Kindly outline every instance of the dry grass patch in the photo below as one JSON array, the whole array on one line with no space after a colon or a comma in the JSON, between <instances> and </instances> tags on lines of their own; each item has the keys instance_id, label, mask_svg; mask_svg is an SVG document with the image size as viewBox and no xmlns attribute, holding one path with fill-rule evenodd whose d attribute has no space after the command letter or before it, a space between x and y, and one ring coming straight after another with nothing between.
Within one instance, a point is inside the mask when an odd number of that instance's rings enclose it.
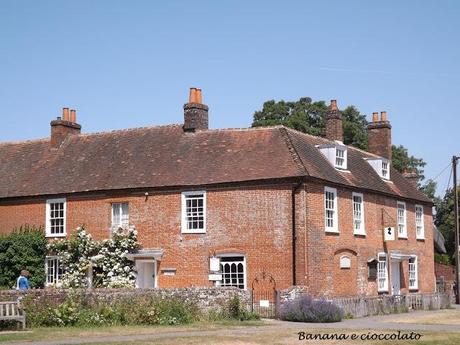
<instances>
[{"instance_id":1,"label":"dry grass patch","mask_svg":"<svg viewBox=\"0 0 460 345\"><path fill-rule=\"evenodd\" d=\"M410 323L408 324L422 324L445 325L460 325L460 309L445 309L443 310L431 311L427 313L426 312L422 312L419 314L416 312L408 314L398 315L392 318L383 320L380 322Z\"/></svg>"}]
</instances>

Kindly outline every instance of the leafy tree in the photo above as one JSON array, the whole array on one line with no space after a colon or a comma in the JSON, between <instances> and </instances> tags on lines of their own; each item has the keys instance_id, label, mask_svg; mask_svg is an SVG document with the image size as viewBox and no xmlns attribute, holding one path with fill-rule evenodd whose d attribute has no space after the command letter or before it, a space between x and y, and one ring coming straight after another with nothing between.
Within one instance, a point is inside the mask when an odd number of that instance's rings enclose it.
<instances>
[{"instance_id":1,"label":"leafy tree","mask_svg":"<svg viewBox=\"0 0 460 345\"><path fill-rule=\"evenodd\" d=\"M15 229L12 233L0 237L0 287L11 289L16 287L16 281L22 269L28 270L30 274L29 279L30 286L33 288L43 287L45 280L45 271L44 266L47 249L47 241L45 237L43 229L26 226Z\"/></svg>"},{"instance_id":2,"label":"leafy tree","mask_svg":"<svg viewBox=\"0 0 460 345\"><path fill-rule=\"evenodd\" d=\"M407 148L401 145L397 146L393 145L392 148L392 163L394 168L400 172L404 172L405 170L414 171L420 176L420 180L424 180L424 167L427 163L421 158L417 158L409 154Z\"/></svg>"},{"instance_id":3,"label":"leafy tree","mask_svg":"<svg viewBox=\"0 0 460 345\"><path fill-rule=\"evenodd\" d=\"M252 127L263 126L284 125L302 132L318 136L323 134L325 125L324 119L328 108L324 101L319 101L313 102L311 98L307 97L302 97L298 101L288 102L282 100L278 102L271 100L264 103L262 109L254 113ZM368 148L367 123L365 115L361 114L357 108L353 106L348 106L342 112L344 136L344 143L365 150ZM423 181L424 166L426 165L423 159L409 155L408 151L403 145L398 146L392 146L393 157L392 162L394 168L401 172L407 170L416 171Z\"/></svg>"},{"instance_id":4,"label":"leafy tree","mask_svg":"<svg viewBox=\"0 0 460 345\"><path fill-rule=\"evenodd\" d=\"M316 102L312 102L312 99L308 97L304 97L295 102L288 102L282 101L276 102L272 100L265 102L261 111L255 111L252 126L255 127L261 126L284 125L302 132L314 135L321 135L324 128L324 116L327 110L326 104L322 101Z\"/></svg>"},{"instance_id":5,"label":"leafy tree","mask_svg":"<svg viewBox=\"0 0 460 345\"><path fill-rule=\"evenodd\" d=\"M451 262L454 263L455 238L454 207L454 190L450 188L446 193L443 198L438 205L435 223L440 231L443 235L446 241L445 242L446 250L448 255L451 259Z\"/></svg>"}]
</instances>

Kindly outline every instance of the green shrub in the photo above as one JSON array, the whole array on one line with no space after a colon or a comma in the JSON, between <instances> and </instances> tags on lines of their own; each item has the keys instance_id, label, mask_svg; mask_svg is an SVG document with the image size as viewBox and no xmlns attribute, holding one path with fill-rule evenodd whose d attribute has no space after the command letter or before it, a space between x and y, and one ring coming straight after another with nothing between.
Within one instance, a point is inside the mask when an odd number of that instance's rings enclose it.
<instances>
[{"instance_id":1,"label":"green shrub","mask_svg":"<svg viewBox=\"0 0 460 345\"><path fill-rule=\"evenodd\" d=\"M45 271L44 266L47 249L47 243L43 229L26 225L14 230L11 234L0 236L0 286L10 289L16 287L16 282L21 270L25 269L30 272L29 283L32 288L38 288L43 287L45 280Z\"/></svg>"},{"instance_id":2,"label":"green shrub","mask_svg":"<svg viewBox=\"0 0 460 345\"><path fill-rule=\"evenodd\" d=\"M224 308L224 313L223 317L225 317L233 319L242 321L251 320L257 320L261 317L255 312L248 311L242 302L238 295L234 295L230 300L226 307L226 311Z\"/></svg>"},{"instance_id":3,"label":"green shrub","mask_svg":"<svg viewBox=\"0 0 460 345\"><path fill-rule=\"evenodd\" d=\"M177 298L170 298L164 299L138 295L127 297L122 297L110 302L102 299L89 300L82 294L76 292L70 294L61 302L49 300L44 297L39 299L25 298L22 303L28 315L28 323L31 327L44 326L90 326L113 325L169 325L186 324L200 319L201 314L195 303L185 302Z\"/></svg>"}]
</instances>

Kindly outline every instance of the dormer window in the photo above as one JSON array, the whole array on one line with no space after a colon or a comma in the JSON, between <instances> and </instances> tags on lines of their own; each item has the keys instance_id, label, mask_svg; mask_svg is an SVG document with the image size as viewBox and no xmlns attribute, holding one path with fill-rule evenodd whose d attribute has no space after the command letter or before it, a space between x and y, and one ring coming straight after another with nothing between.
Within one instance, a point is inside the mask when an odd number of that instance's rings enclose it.
<instances>
[{"instance_id":1,"label":"dormer window","mask_svg":"<svg viewBox=\"0 0 460 345\"><path fill-rule=\"evenodd\" d=\"M344 168L345 162L345 150L341 148L336 148L336 159L335 166L339 168Z\"/></svg>"},{"instance_id":2,"label":"dormer window","mask_svg":"<svg viewBox=\"0 0 460 345\"><path fill-rule=\"evenodd\" d=\"M389 163L385 161L382 161L382 178L388 179L389 171L388 167Z\"/></svg>"},{"instance_id":3,"label":"dormer window","mask_svg":"<svg viewBox=\"0 0 460 345\"><path fill-rule=\"evenodd\" d=\"M339 141L334 142L336 143L327 144L318 146L318 148L321 152L329 161L335 168L343 170L347 170L347 148L344 144Z\"/></svg>"},{"instance_id":4,"label":"dormer window","mask_svg":"<svg viewBox=\"0 0 460 345\"><path fill-rule=\"evenodd\" d=\"M383 158L370 158L372 159L367 159L367 161L382 179L389 180L390 180L390 163L387 159Z\"/></svg>"}]
</instances>

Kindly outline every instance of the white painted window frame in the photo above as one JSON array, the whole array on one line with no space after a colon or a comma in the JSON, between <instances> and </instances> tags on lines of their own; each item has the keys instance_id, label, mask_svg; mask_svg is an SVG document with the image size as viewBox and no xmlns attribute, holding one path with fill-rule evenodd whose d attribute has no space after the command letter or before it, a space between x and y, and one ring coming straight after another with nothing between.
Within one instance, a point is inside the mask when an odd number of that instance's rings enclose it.
<instances>
[{"instance_id":1,"label":"white painted window frame","mask_svg":"<svg viewBox=\"0 0 460 345\"><path fill-rule=\"evenodd\" d=\"M238 261L238 263L242 263L243 267L243 274L244 290L247 290L247 263L246 256L240 253L224 253L226 254L221 254L217 255L218 258L231 257L242 257L244 261ZM222 281L219 281L219 286L226 287L231 285L222 285ZM222 270L222 280L224 279L224 275ZM219 265L222 265L222 261L220 261ZM229 262L224 262L225 265Z\"/></svg>"},{"instance_id":2,"label":"white painted window frame","mask_svg":"<svg viewBox=\"0 0 460 345\"><path fill-rule=\"evenodd\" d=\"M415 260L412 264L409 260L409 268L408 272L409 278L409 290L418 290L418 256L414 255L410 257ZM412 286L411 282L413 282Z\"/></svg>"},{"instance_id":3,"label":"white painted window frame","mask_svg":"<svg viewBox=\"0 0 460 345\"><path fill-rule=\"evenodd\" d=\"M122 228L128 228L129 226L129 202L113 202L111 205L111 226L112 230L115 230L121 227ZM120 222L117 224L114 223L114 210L117 206L120 210ZM123 204L127 204L127 215L125 225L123 222Z\"/></svg>"},{"instance_id":4,"label":"white painted window frame","mask_svg":"<svg viewBox=\"0 0 460 345\"><path fill-rule=\"evenodd\" d=\"M406 203L401 201L397 201L397 222L398 238L407 238L407 212ZM402 206L403 212L403 222L400 222L400 217L399 213L400 209L400 206ZM399 231L401 227L403 231Z\"/></svg>"},{"instance_id":5,"label":"white painted window frame","mask_svg":"<svg viewBox=\"0 0 460 345\"><path fill-rule=\"evenodd\" d=\"M327 185L324 189L324 212L325 230L326 232L335 233L339 233L338 226L338 204L337 189L335 188L327 187ZM333 208L328 208L328 204L327 193L331 193L334 195L333 204ZM332 222L332 227L328 226L328 222L327 211L329 210L333 211Z\"/></svg>"},{"instance_id":6,"label":"white painted window frame","mask_svg":"<svg viewBox=\"0 0 460 345\"><path fill-rule=\"evenodd\" d=\"M353 231L354 235L366 235L365 226L364 202L364 197L363 193L352 192L352 206L353 218ZM361 198L360 209L361 207L360 214L361 212L360 225L360 229L356 229L355 225L355 221L357 220L355 213L355 203L354 198L357 197Z\"/></svg>"},{"instance_id":7,"label":"white painted window frame","mask_svg":"<svg viewBox=\"0 0 460 345\"><path fill-rule=\"evenodd\" d=\"M46 200L46 210L45 229L46 237L51 237L55 238L60 237L66 237L66 204L66 198L59 198L55 199L50 199ZM51 204L55 204L58 203L63 203L63 211L64 215L63 220L63 233L56 234L52 234L51 231Z\"/></svg>"},{"instance_id":8,"label":"white painted window frame","mask_svg":"<svg viewBox=\"0 0 460 345\"><path fill-rule=\"evenodd\" d=\"M336 168L343 169L347 169L347 149L346 147L338 146L336 147L335 148L335 159L334 164ZM342 162L342 164L338 164L338 160L339 158ZM339 152L343 152L343 156L339 156Z\"/></svg>"},{"instance_id":9,"label":"white painted window frame","mask_svg":"<svg viewBox=\"0 0 460 345\"><path fill-rule=\"evenodd\" d=\"M195 234L206 233L207 225L207 208L206 195L206 191L188 191L186 192L182 192L181 199L181 233L188 234ZM200 195L198 194L202 194L203 200L203 229L188 229L187 227L188 223L187 218L187 208L186 203L187 197L195 195Z\"/></svg>"},{"instance_id":10,"label":"white painted window frame","mask_svg":"<svg viewBox=\"0 0 460 345\"><path fill-rule=\"evenodd\" d=\"M416 239L425 239L424 219L424 210L423 205L417 204L415 206L415 215L416 235ZM417 219L417 211L420 210L420 219Z\"/></svg>"},{"instance_id":11,"label":"white painted window frame","mask_svg":"<svg viewBox=\"0 0 460 345\"><path fill-rule=\"evenodd\" d=\"M388 161L384 160L382 160L381 165L381 177L385 179L389 179L389 177L390 163ZM386 165L386 169L385 170L384 165Z\"/></svg>"},{"instance_id":12,"label":"white painted window frame","mask_svg":"<svg viewBox=\"0 0 460 345\"><path fill-rule=\"evenodd\" d=\"M59 269L60 260L59 256L53 255L49 256L45 256L45 278L46 279L45 284L47 286L59 286L60 284L60 278L58 273L57 273ZM48 281L49 276L48 271L48 262L52 260L52 261L55 261L56 265L54 268L53 276L55 281L53 283Z\"/></svg>"},{"instance_id":13,"label":"white painted window frame","mask_svg":"<svg viewBox=\"0 0 460 345\"><path fill-rule=\"evenodd\" d=\"M387 254L383 252L379 252L377 256L377 262L378 260L377 269L377 284L378 292L388 292L389 281L388 276L388 256ZM382 279L383 277L384 281L382 288L380 285L381 277ZM381 259L384 255L385 259L386 260L381 260Z\"/></svg>"}]
</instances>

